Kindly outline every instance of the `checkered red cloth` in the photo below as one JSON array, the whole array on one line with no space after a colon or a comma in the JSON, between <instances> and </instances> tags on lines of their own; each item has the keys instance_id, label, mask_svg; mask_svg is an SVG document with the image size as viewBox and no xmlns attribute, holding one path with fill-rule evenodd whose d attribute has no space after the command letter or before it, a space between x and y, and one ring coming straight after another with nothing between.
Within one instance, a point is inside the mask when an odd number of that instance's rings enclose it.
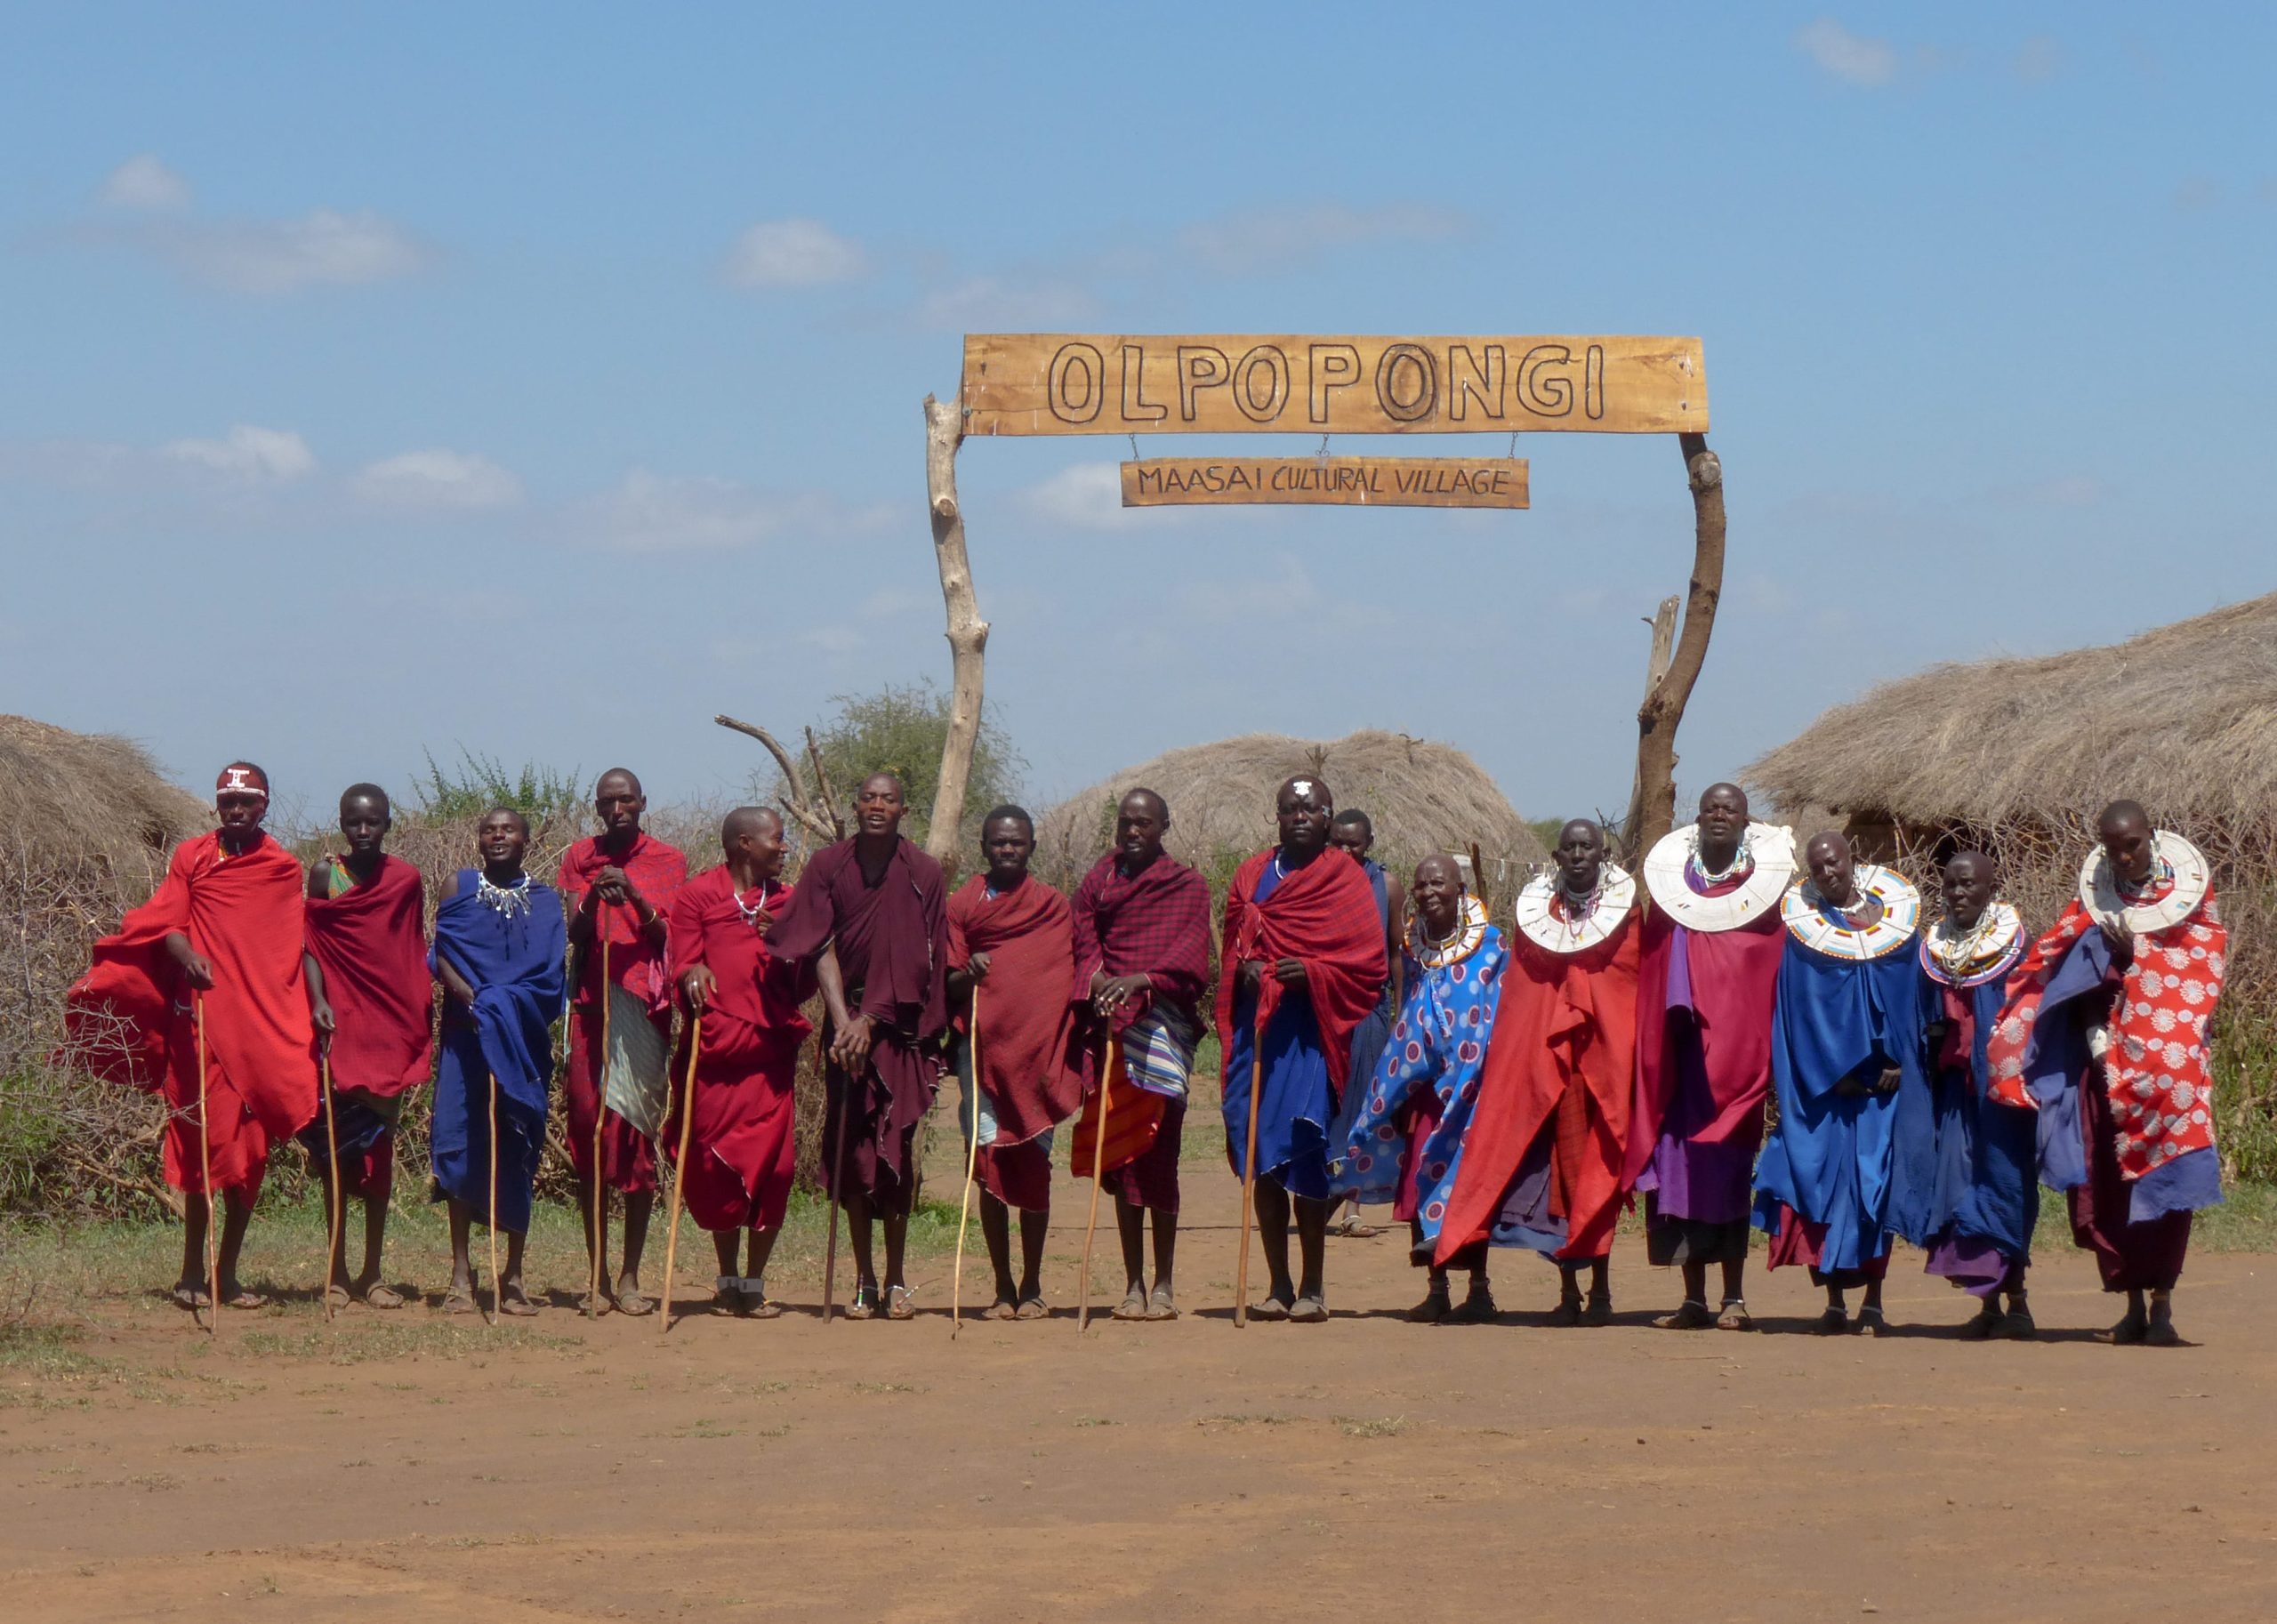
<instances>
[{"instance_id":1,"label":"checkered red cloth","mask_svg":"<svg viewBox=\"0 0 2277 1624\"><path fill-rule=\"evenodd\" d=\"M1200 1026L1198 1006L1210 977L1211 905L1208 884L1197 872L1163 855L1133 876L1122 874L1117 856L1110 854L1097 864L1078 887L1073 901L1074 997L1086 998L1092 977L1102 970L1109 976L1147 974L1155 999L1178 1006L1194 1025ZM1145 1013L1151 1004L1143 997L1128 1003L1117 1017L1118 1028Z\"/></svg>"}]
</instances>

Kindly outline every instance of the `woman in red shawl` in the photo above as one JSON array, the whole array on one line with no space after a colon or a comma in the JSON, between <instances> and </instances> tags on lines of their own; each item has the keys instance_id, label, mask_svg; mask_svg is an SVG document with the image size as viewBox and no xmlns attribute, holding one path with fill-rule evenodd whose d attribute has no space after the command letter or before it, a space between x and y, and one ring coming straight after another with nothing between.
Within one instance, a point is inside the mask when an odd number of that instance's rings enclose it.
<instances>
[{"instance_id":1,"label":"woman in red shawl","mask_svg":"<svg viewBox=\"0 0 2277 1624\"><path fill-rule=\"evenodd\" d=\"M321 858L310 868L305 906L306 945L336 1025L326 1044L334 1097L332 1120L314 1122L300 1135L332 1202L359 1196L365 1206L363 1267L351 1278L347 1270L345 1227L335 1239L326 1290L382 1309L401 1307L404 1298L380 1280L387 1213L391 1193L396 1123L404 1097L429 1077L432 1057L432 982L427 965L422 876L415 867L382 849L392 820L389 799L378 785L358 783L341 796L338 824L347 850ZM342 1178L339 1193L329 1187L335 1153Z\"/></svg>"},{"instance_id":2,"label":"woman in red shawl","mask_svg":"<svg viewBox=\"0 0 2277 1624\"><path fill-rule=\"evenodd\" d=\"M67 993L67 1057L101 1077L162 1094L167 1106L163 1162L167 1183L188 1196L182 1270L173 1298L192 1311L208 1303L205 1255L213 1192L224 1197L225 1213L216 1267L221 1301L235 1308L259 1308L267 1299L239 1286L235 1270L271 1146L310 1123L318 1108L312 1044L316 1032L331 1033L334 1019L304 951L301 864L261 828L270 801L268 778L259 767L240 760L223 769L216 786L217 829L187 841L173 852L165 879L149 902L125 914L118 931L97 943L90 971ZM199 1120L201 1048L205 1057L203 1135Z\"/></svg>"},{"instance_id":3,"label":"woman in red shawl","mask_svg":"<svg viewBox=\"0 0 2277 1624\"><path fill-rule=\"evenodd\" d=\"M1086 1081L1080 1028L1074 1018L1072 914L1066 896L1027 873L1035 844L1032 817L1021 808L1006 804L990 812L981 826L987 872L968 880L947 901L949 996L958 1075L964 1087L960 1131L976 1137L982 1226L995 1276L996 1294L986 1318L1039 1320L1048 1316L1038 1280L1049 1222L1052 1131L1082 1105ZM1009 1206L1021 1209L1021 1273L1016 1285L1010 1265Z\"/></svg>"}]
</instances>

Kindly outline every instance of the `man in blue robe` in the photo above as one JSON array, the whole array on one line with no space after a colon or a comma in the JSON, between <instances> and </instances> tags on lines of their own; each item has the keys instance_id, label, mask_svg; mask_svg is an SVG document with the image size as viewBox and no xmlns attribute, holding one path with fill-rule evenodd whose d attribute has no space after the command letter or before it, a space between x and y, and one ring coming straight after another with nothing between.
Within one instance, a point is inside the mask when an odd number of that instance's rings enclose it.
<instances>
[{"instance_id":1,"label":"man in blue robe","mask_svg":"<svg viewBox=\"0 0 2277 1624\"><path fill-rule=\"evenodd\" d=\"M436 1191L448 1204L454 1268L444 1311L466 1314L476 1308L470 1249L471 1226L478 1219L508 1234L510 1253L494 1284L495 1312L519 1316L536 1313L523 1287L523 1251L533 1204L534 1181L543 1145L552 1052L551 1029L566 1003L566 924L559 892L532 880L522 867L529 831L519 812L495 808L480 820L476 839L482 868L459 871L439 907L430 961L446 993L432 1130L432 1167Z\"/></svg>"}]
</instances>

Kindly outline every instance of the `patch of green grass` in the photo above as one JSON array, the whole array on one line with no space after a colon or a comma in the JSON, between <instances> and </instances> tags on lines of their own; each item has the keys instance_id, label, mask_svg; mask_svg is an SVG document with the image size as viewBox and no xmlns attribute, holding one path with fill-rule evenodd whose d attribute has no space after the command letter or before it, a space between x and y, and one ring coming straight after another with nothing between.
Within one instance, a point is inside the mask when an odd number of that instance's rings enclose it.
<instances>
[{"instance_id":1,"label":"patch of green grass","mask_svg":"<svg viewBox=\"0 0 2277 1624\"><path fill-rule=\"evenodd\" d=\"M1195 1425L1205 1427L1218 1426L1233 1427L1260 1426L1279 1426L1293 1424L1300 1419L1290 1414L1276 1412L1245 1412L1220 1414L1199 1418Z\"/></svg>"},{"instance_id":2,"label":"patch of green grass","mask_svg":"<svg viewBox=\"0 0 2277 1624\"><path fill-rule=\"evenodd\" d=\"M1404 1416L1383 1418L1362 1418L1335 1417L1335 1423L1347 1435L1361 1438L1376 1438L1396 1436L1405 1430L1406 1421Z\"/></svg>"},{"instance_id":3,"label":"patch of green grass","mask_svg":"<svg viewBox=\"0 0 2277 1624\"><path fill-rule=\"evenodd\" d=\"M287 1331L249 1328L237 1340L246 1352L261 1355L324 1360L336 1365L416 1358L431 1355L460 1359L505 1347L582 1353L584 1345L579 1339L532 1330L509 1321L494 1329L481 1323L412 1319L368 1319L360 1317Z\"/></svg>"}]
</instances>

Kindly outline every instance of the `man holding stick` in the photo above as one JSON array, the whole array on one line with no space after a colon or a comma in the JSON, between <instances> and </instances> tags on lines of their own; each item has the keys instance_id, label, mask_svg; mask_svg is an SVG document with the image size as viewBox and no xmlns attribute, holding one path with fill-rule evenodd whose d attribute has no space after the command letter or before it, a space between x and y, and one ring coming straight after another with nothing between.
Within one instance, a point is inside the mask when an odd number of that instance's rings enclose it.
<instances>
[{"instance_id":1,"label":"man holding stick","mask_svg":"<svg viewBox=\"0 0 2277 1624\"><path fill-rule=\"evenodd\" d=\"M394 1162L395 1126L405 1096L427 1080L432 1062L432 989L423 925L423 889L419 870L382 849L392 820L389 798L376 784L357 784L342 794L338 825L346 850L318 859L310 871L305 904L306 942L336 1023L318 1078L328 1074L333 1095L330 1122L320 1117L300 1135L325 1186L327 1214L342 1215L351 1194L364 1202L363 1266L352 1278L347 1271L344 1225L332 1236L326 1291L382 1309L399 1308L404 1298L380 1279Z\"/></svg>"},{"instance_id":2,"label":"man holding stick","mask_svg":"<svg viewBox=\"0 0 2277 1624\"><path fill-rule=\"evenodd\" d=\"M241 1286L235 1272L271 1146L309 1125L318 1111L313 1041L332 1031L334 1018L303 943L302 871L296 859L261 829L270 804L270 783L260 767L240 760L222 769L214 792L218 827L178 847L158 890L96 945L90 970L67 994L67 1056L98 1076L163 1095L168 1109L163 1146L165 1178L186 1196L183 1262L173 1300L192 1313L218 1300L235 1309L260 1308L267 1298ZM211 1211L216 1191L226 1204L217 1258L206 1264Z\"/></svg>"},{"instance_id":3,"label":"man holding stick","mask_svg":"<svg viewBox=\"0 0 2277 1624\"><path fill-rule=\"evenodd\" d=\"M816 853L768 940L771 954L785 961L814 963L832 1028L825 1073L828 1100L822 1161L830 1194L846 1211L859 1285L847 1317L912 1319L916 1308L903 1272L907 1227L915 1192L914 1135L937 1087L937 1067L929 1049L946 1024L945 975L947 947L945 882L938 864L898 833L906 800L898 776L878 772L863 782L855 804L857 834ZM883 1296L873 1260L872 1224L881 1218L887 1243Z\"/></svg>"},{"instance_id":4,"label":"man holding stick","mask_svg":"<svg viewBox=\"0 0 2277 1624\"><path fill-rule=\"evenodd\" d=\"M509 1254L493 1282L495 1312L522 1317L537 1312L524 1290L522 1261L536 1170L544 1145L553 1025L566 1002L564 910L559 892L534 881L523 869L529 829L521 813L502 807L486 813L477 828L479 869L459 870L438 909L430 964L446 993L432 1129L432 1170L437 1195L448 1202L454 1272L444 1311L467 1314L476 1307L470 1246L472 1224L479 1219L493 1230L507 1234Z\"/></svg>"},{"instance_id":5,"label":"man holding stick","mask_svg":"<svg viewBox=\"0 0 2277 1624\"><path fill-rule=\"evenodd\" d=\"M1204 878L1163 850L1171 813L1159 793L1135 787L1117 805L1114 849L1100 859L1077 888L1073 905L1074 995L1087 1020L1082 1041L1095 1067L1105 1039L1106 1075L1098 1076L1072 1138L1070 1170L1075 1177L1099 1176L1113 1194L1126 1272L1126 1297L1113 1314L1121 1321L1175 1319L1174 1272L1183 1123L1195 1057L1203 1028L1198 1009L1211 969L1209 887ZM1146 1231L1151 1220L1155 1269L1150 1291L1145 1276ZM1096 1159L1105 1170L1095 1175L1093 1152L1103 1127L1106 1139Z\"/></svg>"},{"instance_id":6,"label":"man holding stick","mask_svg":"<svg viewBox=\"0 0 2277 1624\"><path fill-rule=\"evenodd\" d=\"M764 1289L765 1269L782 1226L795 1172L794 1084L798 1051L811 1030L800 1008L815 989L811 972L770 953L766 938L795 891L780 879L785 854L784 821L771 808L744 806L728 814L720 830L725 862L691 881L675 896L671 912L671 965L690 1017L672 1073L683 1079L699 1021L703 1034L693 1081L688 1154L679 1170L680 1189L695 1222L712 1234L718 1262L715 1303L740 1315L773 1318L783 1311ZM677 1146L688 1101L676 1093L663 1143ZM738 1237L748 1234L747 1261L738 1257Z\"/></svg>"},{"instance_id":7,"label":"man holding stick","mask_svg":"<svg viewBox=\"0 0 2277 1624\"><path fill-rule=\"evenodd\" d=\"M960 1123L967 1144L976 1143L982 1226L995 1277L995 1298L986 1315L996 1320L1047 1318L1039 1277L1049 1222L1053 1130L1081 1105L1087 1081L1082 1024L1074 1018L1072 915L1066 896L1027 873L1035 844L1032 818L1023 808L1007 804L989 812L981 827L986 872L970 878L947 900L948 987L957 1071L964 1089ZM1021 1260L1017 1283L1011 1269L1009 1211L1020 1211ZM973 1016L986 1035L976 1044L970 1028Z\"/></svg>"},{"instance_id":8,"label":"man holding stick","mask_svg":"<svg viewBox=\"0 0 2277 1624\"><path fill-rule=\"evenodd\" d=\"M602 832L572 845L561 859L557 881L568 917L568 941L575 961L566 1093L568 1144L586 1222L589 1258L606 1298L628 1315L647 1314L656 1306L640 1290L639 1274L656 1184L655 1139L668 1106L665 1065L671 1036L672 1001L666 969L667 909L688 874L685 855L640 828L647 803L638 777L621 767L604 773L596 784L594 808ZM622 1190L625 1200L620 1273L613 1285L607 1280L607 1212L609 1189Z\"/></svg>"},{"instance_id":9,"label":"man holding stick","mask_svg":"<svg viewBox=\"0 0 2277 1624\"><path fill-rule=\"evenodd\" d=\"M1223 915L1217 1016L1225 1067L1222 1107L1232 1169L1251 1187L1269 1273L1268 1295L1253 1311L1262 1317L1316 1323L1328 1318L1322 1277L1330 1187L1328 1133L1349 1077L1353 1030L1376 1004L1388 974L1384 930L1369 880L1356 863L1327 847L1334 797L1322 780L1303 775L1283 782L1275 798L1280 844L1243 862L1229 888ZM1287 1238L1292 1202L1301 1249L1301 1280L1290 1274Z\"/></svg>"}]
</instances>

